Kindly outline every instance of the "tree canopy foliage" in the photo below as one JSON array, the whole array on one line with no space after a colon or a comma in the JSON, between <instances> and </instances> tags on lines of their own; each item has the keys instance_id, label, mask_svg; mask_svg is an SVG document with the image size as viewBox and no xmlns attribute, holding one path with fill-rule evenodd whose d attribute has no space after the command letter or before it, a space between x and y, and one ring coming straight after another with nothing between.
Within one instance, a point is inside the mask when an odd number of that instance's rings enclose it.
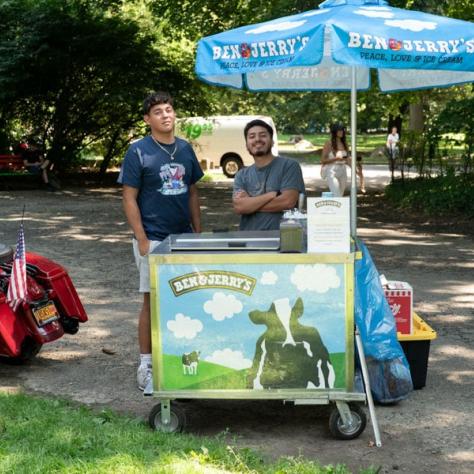
<instances>
[{"instance_id":1,"label":"tree canopy foliage","mask_svg":"<svg viewBox=\"0 0 474 474\"><path fill-rule=\"evenodd\" d=\"M116 153L140 119L140 103L147 91L162 86L177 94L182 90L191 89L192 80L182 72L179 62L172 62L158 49L152 27L146 32L137 22L114 10L122 7L121 2L105 2L99 3L77 0L65 2L61 0L15 0L1 3L2 33L0 40L0 119L6 129L20 129L21 133L48 143L48 157L63 168L77 157L86 146L101 143L104 155Z\"/></svg>"},{"instance_id":2,"label":"tree canopy foliage","mask_svg":"<svg viewBox=\"0 0 474 474\"><path fill-rule=\"evenodd\" d=\"M279 0L263 3L258 0L229 0L225 2L212 0L68 0L3 0L0 5L0 150L23 136L41 138L47 146L49 157L64 169L89 149L104 156L104 170L111 158L119 156L131 138L141 132L140 103L149 90L167 89L174 95L177 109L181 115L260 113L272 115L280 130L292 133L302 133L322 130L333 120L347 121L349 117L349 97L347 93L253 93L211 87L197 80L194 74L194 60L197 41L202 37L246 24L259 22L292 14L317 7L319 2L304 0ZM471 85L432 93L423 92L382 95L374 84L371 91L359 95L359 125L362 130L375 129L387 126L389 119L406 113L408 103L420 103L430 115L429 127L443 129L455 123L452 118L462 105L455 95L462 93L465 100L472 101L474 96ZM392 6L422 10L469 20L474 19L474 6L470 0L392 0Z\"/></svg>"}]
</instances>

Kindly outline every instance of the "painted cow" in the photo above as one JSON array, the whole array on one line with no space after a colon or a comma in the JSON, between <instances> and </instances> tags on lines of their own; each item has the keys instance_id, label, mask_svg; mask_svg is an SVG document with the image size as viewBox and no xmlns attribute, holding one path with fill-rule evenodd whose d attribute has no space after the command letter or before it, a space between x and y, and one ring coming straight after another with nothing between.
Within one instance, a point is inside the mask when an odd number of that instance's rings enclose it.
<instances>
[{"instance_id":1,"label":"painted cow","mask_svg":"<svg viewBox=\"0 0 474 474\"><path fill-rule=\"evenodd\" d=\"M192 375L197 375L197 371L200 354L200 351L195 351L188 353L183 353L182 358L183 372L185 376L187 374Z\"/></svg>"},{"instance_id":2,"label":"painted cow","mask_svg":"<svg viewBox=\"0 0 474 474\"><path fill-rule=\"evenodd\" d=\"M257 341L254 359L248 378L248 387L255 389L302 388L334 388L335 373L330 361L329 354L316 328L300 324L299 319L304 311L302 298L297 299L292 308L287 297L273 301L268 311L262 311L256 310L249 313L249 317L254 324L263 324L267 326L267 330Z\"/></svg>"}]
</instances>

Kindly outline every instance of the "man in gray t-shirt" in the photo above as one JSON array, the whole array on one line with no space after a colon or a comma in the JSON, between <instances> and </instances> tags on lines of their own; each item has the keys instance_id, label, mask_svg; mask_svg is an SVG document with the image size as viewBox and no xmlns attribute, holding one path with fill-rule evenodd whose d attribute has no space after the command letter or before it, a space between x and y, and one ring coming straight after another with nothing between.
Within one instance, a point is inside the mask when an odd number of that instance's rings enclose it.
<instances>
[{"instance_id":1,"label":"man in gray t-shirt","mask_svg":"<svg viewBox=\"0 0 474 474\"><path fill-rule=\"evenodd\" d=\"M244 134L248 151L254 157L255 163L249 167L241 169L237 174L234 181L233 206L236 213L241 215L240 230L277 230L284 210L293 208L297 205L299 193L304 193L304 183L300 166L295 160L272 155L271 150L273 143L273 128L263 120L257 119L248 123L244 130Z\"/></svg>"}]
</instances>

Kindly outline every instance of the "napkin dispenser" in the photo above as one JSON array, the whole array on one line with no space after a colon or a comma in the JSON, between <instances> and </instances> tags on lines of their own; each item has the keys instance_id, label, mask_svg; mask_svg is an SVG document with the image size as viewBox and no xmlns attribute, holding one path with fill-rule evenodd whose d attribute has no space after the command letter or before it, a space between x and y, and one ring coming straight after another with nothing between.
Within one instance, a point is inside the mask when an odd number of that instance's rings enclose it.
<instances>
[{"instance_id":1,"label":"napkin dispenser","mask_svg":"<svg viewBox=\"0 0 474 474\"><path fill-rule=\"evenodd\" d=\"M280 252L285 253L302 253L303 249L303 228L302 224L298 220L290 219L285 219L280 222Z\"/></svg>"}]
</instances>

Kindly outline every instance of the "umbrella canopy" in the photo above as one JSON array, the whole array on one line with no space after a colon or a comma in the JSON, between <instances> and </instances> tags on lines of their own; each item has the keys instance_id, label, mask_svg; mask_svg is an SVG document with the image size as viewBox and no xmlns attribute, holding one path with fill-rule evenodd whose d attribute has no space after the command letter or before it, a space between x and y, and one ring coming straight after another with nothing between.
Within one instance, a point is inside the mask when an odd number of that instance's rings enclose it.
<instances>
[{"instance_id":1,"label":"umbrella canopy","mask_svg":"<svg viewBox=\"0 0 474 474\"><path fill-rule=\"evenodd\" d=\"M201 39L198 45L196 72L199 78L212 84L259 91L267 90L351 90L351 65L357 68L357 90L370 88L370 68L378 69L380 89L386 92L457 84L474 81L474 23L414 11L392 8L383 0L326 0L318 9L254 25L242 27Z\"/></svg>"},{"instance_id":2,"label":"umbrella canopy","mask_svg":"<svg viewBox=\"0 0 474 474\"><path fill-rule=\"evenodd\" d=\"M355 175L357 114L356 91L370 88L370 68L377 69L380 89L385 92L449 86L474 81L474 23L414 11L392 8L383 0L325 0L317 9L267 22L242 27L204 38L199 41L195 71L200 79L211 84L255 91L298 90L351 91L351 143L352 165L351 188L351 234L356 237L356 180Z\"/></svg>"}]
</instances>

